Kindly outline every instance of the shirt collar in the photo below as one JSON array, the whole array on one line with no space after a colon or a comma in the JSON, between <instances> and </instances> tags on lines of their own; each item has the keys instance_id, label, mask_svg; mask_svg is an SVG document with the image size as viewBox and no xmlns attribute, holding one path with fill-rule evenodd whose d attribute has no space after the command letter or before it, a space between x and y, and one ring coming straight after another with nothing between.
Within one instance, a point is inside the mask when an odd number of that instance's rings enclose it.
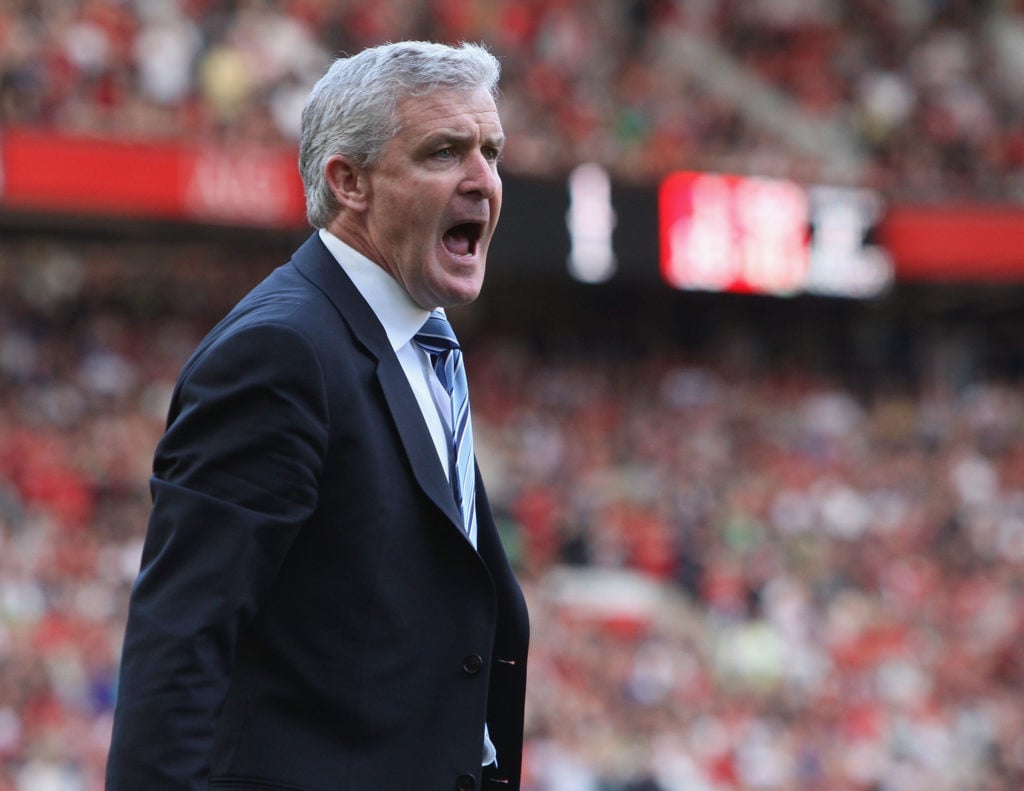
<instances>
[{"instance_id":1,"label":"shirt collar","mask_svg":"<svg viewBox=\"0 0 1024 791\"><path fill-rule=\"evenodd\" d=\"M415 303L397 280L381 267L326 230L319 229L320 238L369 305L383 326L393 350L397 350L409 343L431 313Z\"/></svg>"}]
</instances>

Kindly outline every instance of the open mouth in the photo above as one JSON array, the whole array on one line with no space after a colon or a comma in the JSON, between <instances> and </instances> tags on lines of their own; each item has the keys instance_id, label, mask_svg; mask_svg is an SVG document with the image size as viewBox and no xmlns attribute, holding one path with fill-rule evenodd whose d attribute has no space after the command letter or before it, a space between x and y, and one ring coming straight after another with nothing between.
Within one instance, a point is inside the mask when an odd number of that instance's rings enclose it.
<instances>
[{"instance_id":1,"label":"open mouth","mask_svg":"<svg viewBox=\"0 0 1024 791\"><path fill-rule=\"evenodd\" d=\"M464 222L456 225L446 231L442 238L442 244L451 255L463 256L473 256L476 252L478 243L483 231L483 224L475 222Z\"/></svg>"}]
</instances>

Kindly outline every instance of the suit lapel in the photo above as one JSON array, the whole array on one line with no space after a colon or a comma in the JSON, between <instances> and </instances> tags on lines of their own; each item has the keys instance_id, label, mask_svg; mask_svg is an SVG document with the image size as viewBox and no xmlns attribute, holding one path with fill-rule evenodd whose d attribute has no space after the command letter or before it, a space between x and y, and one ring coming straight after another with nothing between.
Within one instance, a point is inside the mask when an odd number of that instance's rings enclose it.
<instances>
[{"instance_id":1,"label":"suit lapel","mask_svg":"<svg viewBox=\"0 0 1024 791\"><path fill-rule=\"evenodd\" d=\"M377 361L377 375L390 413L418 484L463 535L462 521L430 435L404 372L378 319L341 267L314 233L292 258L298 270L329 298L358 341Z\"/></svg>"},{"instance_id":2,"label":"suit lapel","mask_svg":"<svg viewBox=\"0 0 1024 791\"><path fill-rule=\"evenodd\" d=\"M404 371L396 356L392 353L379 359L377 374L393 419L397 427L416 479L423 490L448 517L463 535L462 518L456 506L451 487L445 475L434 445L421 414L419 405L412 393Z\"/></svg>"}]
</instances>

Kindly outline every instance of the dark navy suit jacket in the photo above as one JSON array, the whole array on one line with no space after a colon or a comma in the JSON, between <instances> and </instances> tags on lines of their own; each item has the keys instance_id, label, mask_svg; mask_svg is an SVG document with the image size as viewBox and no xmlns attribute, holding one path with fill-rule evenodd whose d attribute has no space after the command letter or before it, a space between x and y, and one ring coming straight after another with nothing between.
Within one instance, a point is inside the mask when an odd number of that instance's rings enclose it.
<instances>
[{"instance_id":1,"label":"dark navy suit jacket","mask_svg":"<svg viewBox=\"0 0 1024 791\"><path fill-rule=\"evenodd\" d=\"M308 791L424 791L519 788L528 631L525 603L498 536L482 480L477 472L478 550L465 538L454 499L411 388L377 318L315 234L215 327L186 364L173 395L166 433L156 452L152 482L153 505L139 574L131 598L107 776L107 791L160 791L164 789L286 789ZM480 768L485 720L498 751L498 768Z\"/></svg>"}]
</instances>

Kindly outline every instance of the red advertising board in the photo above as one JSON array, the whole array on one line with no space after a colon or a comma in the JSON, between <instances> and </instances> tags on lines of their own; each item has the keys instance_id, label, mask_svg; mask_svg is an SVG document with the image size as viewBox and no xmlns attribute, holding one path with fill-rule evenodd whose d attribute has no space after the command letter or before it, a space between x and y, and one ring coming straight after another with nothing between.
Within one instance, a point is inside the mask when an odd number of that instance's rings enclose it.
<instances>
[{"instance_id":1,"label":"red advertising board","mask_svg":"<svg viewBox=\"0 0 1024 791\"><path fill-rule=\"evenodd\" d=\"M895 206L889 210L879 230L879 240L891 253L898 266L897 272L902 281L941 280L976 282L1024 282L1024 206L948 205L943 206Z\"/></svg>"},{"instance_id":2,"label":"red advertising board","mask_svg":"<svg viewBox=\"0 0 1024 791\"><path fill-rule=\"evenodd\" d=\"M72 137L35 130L4 129L0 134L0 203L9 208L72 214L188 221L242 226L297 227L304 223L304 200L295 151L290 149L234 148Z\"/></svg>"}]
</instances>

